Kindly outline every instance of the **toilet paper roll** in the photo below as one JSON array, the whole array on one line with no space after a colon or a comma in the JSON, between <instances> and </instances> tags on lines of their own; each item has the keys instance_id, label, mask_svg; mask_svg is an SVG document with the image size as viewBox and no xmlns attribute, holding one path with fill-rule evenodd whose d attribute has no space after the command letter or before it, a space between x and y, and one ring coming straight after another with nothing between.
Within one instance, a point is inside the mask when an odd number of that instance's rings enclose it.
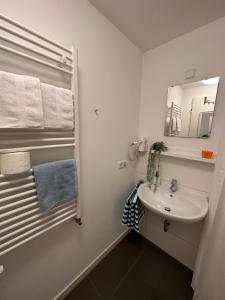
<instances>
[{"instance_id":1,"label":"toilet paper roll","mask_svg":"<svg viewBox=\"0 0 225 300\"><path fill-rule=\"evenodd\" d=\"M0 158L1 166L1 174L6 175L8 175L19 174L27 171L30 170L31 166L30 159L30 153L28 152L12 152L14 153L9 153L1 154Z\"/></svg>"}]
</instances>

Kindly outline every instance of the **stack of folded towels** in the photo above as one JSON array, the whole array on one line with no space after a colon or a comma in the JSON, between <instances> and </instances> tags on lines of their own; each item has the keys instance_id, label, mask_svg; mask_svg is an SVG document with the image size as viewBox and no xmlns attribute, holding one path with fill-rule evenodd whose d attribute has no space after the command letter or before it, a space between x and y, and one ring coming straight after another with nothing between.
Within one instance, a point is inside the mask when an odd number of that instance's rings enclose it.
<instances>
[{"instance_id":1,"label":"stack of folded towels","mask_svg":"<svg viewBox=\"0 0 225 300\"><path fill-rule=\"evenodd\" d=\"M41 129L45 128L54 129L62 129L69 130L74 128L73 97L72 92L69 90L42 83L41 83L39 79L34 77L22 75L18 75L0 71L0 128L26 128Z\"/></svg>"}]
</instances>

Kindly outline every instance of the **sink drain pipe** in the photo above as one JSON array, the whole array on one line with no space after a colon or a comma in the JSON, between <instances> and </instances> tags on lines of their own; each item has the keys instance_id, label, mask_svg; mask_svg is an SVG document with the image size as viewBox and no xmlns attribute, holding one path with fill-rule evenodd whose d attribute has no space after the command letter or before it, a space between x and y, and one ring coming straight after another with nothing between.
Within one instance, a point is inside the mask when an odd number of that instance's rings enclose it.
<instances>
[{"instance_id":1,"label":"sink drain pipe","mask_svg":"<svg viewBox=\"0 0 225 300\"><path fill-rule=\"evenodd\" d=\"M163 224L163 228L164 232L168 232L170 226L170 222L166 219L165 219Z\"/></svg>"}]
</instances>

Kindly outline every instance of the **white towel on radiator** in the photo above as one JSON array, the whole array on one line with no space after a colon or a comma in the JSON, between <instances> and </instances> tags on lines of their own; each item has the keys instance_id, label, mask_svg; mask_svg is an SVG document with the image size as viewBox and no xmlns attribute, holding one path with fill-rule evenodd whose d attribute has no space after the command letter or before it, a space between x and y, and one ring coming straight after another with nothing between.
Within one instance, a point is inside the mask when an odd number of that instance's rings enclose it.
<instances>
[{"instance_id":1,"label":"white towel on radiator","mask_svg":"<svg viewBox=\"0 0 225 300\"><path fill-rule=\"evenodd\" d=\"M43 83L41 83L42 98L43 102L44 116L44 123L46 128L69 129L74 129L74 116L73 99L72 92L69 90L57 87Z\"/></svg>"},{"instance_id":2,"label":"white towel on radiator","mask_svg":"<svg viewBox=\"0 0 225 300\"><path fill-rule=\"evenodd\" d=\"M176 117L172 117L172 124L171 129L172 131L176 131L177 128Z\"/></svg>"},{"instance_id":3,"label":"white towel on radiator","mask_svg":"<svg viewBox=\"0 0 225 300\"><path fill-rule=\"evenodd\" d=\"M40 80L34 77L13 74L1 71L0 72L0 128L43 128L43 111L41 95L40 84Z\"/></svg>"},{"instance_id":4,"label":"white towel on radiator","mask_svg":"<svg viewBox=\"0 0 225 300\"><path fill-rule=\"evenodd\" d=\"M182 125L181 122L181 118L177 117L176 120L176 128L178 132L181 132L182 127L180 126Z\"/></svg>"}]
</instances>

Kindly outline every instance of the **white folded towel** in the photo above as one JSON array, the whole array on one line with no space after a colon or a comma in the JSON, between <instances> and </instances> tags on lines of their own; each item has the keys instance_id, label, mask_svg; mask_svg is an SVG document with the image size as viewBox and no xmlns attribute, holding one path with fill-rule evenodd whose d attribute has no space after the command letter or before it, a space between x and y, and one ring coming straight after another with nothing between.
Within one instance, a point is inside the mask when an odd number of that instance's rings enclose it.
<instances>
[{"instance_id":1,"label":"white folded towel","mask_svg":"<svg viewBox=\"0 0 225 300\"><path fill-rule=\"evenodd\" d=\"M176 120L176 128L177 132L181 132L181 127L182 129L181 124L181 118L177 117Z\"/></svg>"},{"instance_id":2,"label":"white folded towel","mask_svg":"<svg viewBox=\"0 0 225 300\"><path fill-rule=\"evenodd\" d=\"M172 121L171 128L172 131L176 131L177 128L176 117L172 117Z\"/></svg>"},{"instance_id":3,"label":"white folded towel","mask_svg":"<svg viewBox=\"0 0 225 300\"><path fill-rule=\"evenodd\" d=\"M6 72L0 71L0 128L43 128L43 111L41 95L40 84L40 80L36 78L28 76L12 74Z\"/></svg>"},{"instance_id":4,"label":"white folded towel","mask_svg":"<svg viewBox=\"0 0 225 300\"><path fill-rule=\"evenodd\" d=\"M42 98L43 102L44 116L44 126L47 128L70 129L74 129L74 114L73 101L72 92L69 90L42 83L41 84Z\"/></svg>"}]
</instances>

